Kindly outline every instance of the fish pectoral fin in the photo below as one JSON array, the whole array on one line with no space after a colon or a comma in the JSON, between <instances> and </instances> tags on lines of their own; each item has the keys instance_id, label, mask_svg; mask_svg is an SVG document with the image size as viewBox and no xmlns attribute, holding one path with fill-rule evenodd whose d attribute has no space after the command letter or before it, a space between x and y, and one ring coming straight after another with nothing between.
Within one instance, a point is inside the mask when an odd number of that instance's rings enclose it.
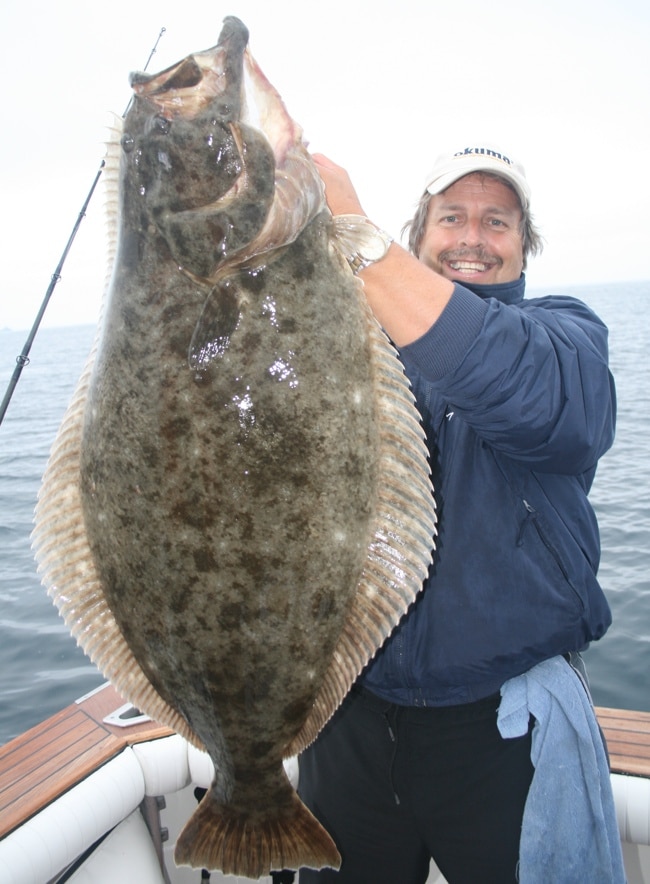
<instances>
[{"instance_id":1,"label":"fish pectoral fin","mask_svg":"<svg viewBox=\"0 0 650 884\"><path fill-rule=\"evenodd\" d=\"M299 798L280 767L281 773L272 792L272 802L264 813L264 796L257 794L251 803L238 801L236 789L228 804L221 803L211 787L180 834L175 847L174 859L176 864L221 871L227 875L237 875L255 879L268 875L271 870L308 868L340 867L341 857L331 837Z\"/></svg>"},{"instance_id":2,"label":"fish pectoral fin","mask_svg":"<svg viewBox=\"0 0 650 884\"><path fill-rule=\"evenodd\" d=\"M231 337L238 326L241 314L238 290L233 280L225 280L214 286L208 296L192 336L188 354L188 361L191 368L200 371L205 371L215 359L222 357L230 344Z\"/></svg>"}]
</instances>

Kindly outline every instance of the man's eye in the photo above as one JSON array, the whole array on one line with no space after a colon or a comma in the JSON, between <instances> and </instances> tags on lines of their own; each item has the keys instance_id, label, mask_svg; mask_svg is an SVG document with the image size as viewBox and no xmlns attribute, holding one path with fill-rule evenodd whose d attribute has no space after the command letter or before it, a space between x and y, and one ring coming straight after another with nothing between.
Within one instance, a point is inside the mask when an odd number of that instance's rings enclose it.
<instances>
[{"instance_id":1,"label":"man's eye","mask_svg":"<svg viewBox=\"0 0 650 884\"><path fill-rule=\"evenodd\" d=\"M490 219L489 223L491 226L498 227L504 226L504 222L502 220L498 219Z\"/></svg>"},{"instance_id":2,"label":"man's eye","mask_svg":"<svg viewBox=\"0 0 650 884\"><path fill-rule=\"evenodd\" d=\"M453 215L447 215L449 216L444 216L442 219L443 223L455 223L457 220L457 216Z\"/></svg>"}]
</instances>

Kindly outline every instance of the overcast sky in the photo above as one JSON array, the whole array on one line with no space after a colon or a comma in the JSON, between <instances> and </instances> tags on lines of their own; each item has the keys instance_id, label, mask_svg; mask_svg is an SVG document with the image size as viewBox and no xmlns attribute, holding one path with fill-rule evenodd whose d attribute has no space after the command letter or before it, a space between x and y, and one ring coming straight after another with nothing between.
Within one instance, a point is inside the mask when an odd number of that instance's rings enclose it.
<instances>
[{"instance_id":1,"label":"overcast sky","mask_svg":"<svg viewBox=\"0 0 650 884\"><path fill-rule=\"evenodd\" d=\"M129 99L128 72L144 67L162 27L166 28L148 70L152 73L216 42L224 15L236 14L249 26L252 52L302 128L313 150L325 153L349 170L368 215L395 235L410 215L435 157L444 148L458 149L488 139L523 161L533 190L533 211L546 240L546 250L528 269L530 287L650 279L650 4L645 0L463 0L327 0L319 3L290 0L111 0L106 4L85 0L5 0L0 11L0 72L2 85L0 328L29 329L101 162L109 111L121 115ZM97 317L106 275L102 199L98 190L82 224L45 317L44 326L92 323Z\"/></svg>"}]
</instances>

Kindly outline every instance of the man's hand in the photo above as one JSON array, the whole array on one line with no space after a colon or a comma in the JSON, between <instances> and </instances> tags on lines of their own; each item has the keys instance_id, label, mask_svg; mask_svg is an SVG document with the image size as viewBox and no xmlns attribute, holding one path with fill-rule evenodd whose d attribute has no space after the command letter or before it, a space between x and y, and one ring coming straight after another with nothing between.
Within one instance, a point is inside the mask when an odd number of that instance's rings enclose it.
<instances>
[{"instance_id":1,"label":"man's hand","mask_svg":"<svg viewBox=\"0 0 650 884\"><path fill-rule=\"evenodd\" d=\"M394 242L390 247L385 258L364 268L358 276L363 282L366 299L377 319L394 343L399 347L409 344L426 333L432 324L436 322L450 298L454 288L453 283L427 267ZM356 192L346 171L321 154L313 154L313 160L324 183L327 203L333 215L350 214L365 215Z\"/></svg>"},{"instance_id":2,"label":"man's hand","mask_svg":"<svg viewBox=\"0 0 650 884\"><path fill-rule=\"evenodd\" d=\"M312 157L325 186L325 194L328 206L333 215L344 214L354 214L365 215L364 211L347 172L342 167L338 166L322 154L313 154Z\"/></svg>"}]
</instances>

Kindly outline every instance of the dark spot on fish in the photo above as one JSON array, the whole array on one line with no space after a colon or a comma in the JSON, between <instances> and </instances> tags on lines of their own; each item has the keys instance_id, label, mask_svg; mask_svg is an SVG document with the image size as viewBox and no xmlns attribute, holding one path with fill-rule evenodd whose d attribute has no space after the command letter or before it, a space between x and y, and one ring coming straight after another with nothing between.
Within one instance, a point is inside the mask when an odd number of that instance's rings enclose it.
<instances>
[{"instance_id":1,"label":"dark spot on fish","mask_svg":"<svg viewBox=\"0 0 650 884\"><path fill-rule=\"evenodd\" d=\"M243 289L256 293L262 292L266 285L266 279L265 268L261 267L241 274L241 284Z\"/></svg>"},{"instance_id":2,"label":"dark spot on fish","mask_svg":"<svg viewBox=\"0 0 650 884\"><path fill-rule=\"evenodd\" d=\"M243 765L236 769L236 777L239 788L241 788L249 784L255 784L259 782L259 771L256 766L253 765L248 767ZM254 757L251 751L250 758Z\"/></svg>"},{"instance_id":3,"label":"dark spot on fish","mask_svg":"<svg viewBox=\"0 0 650 884\"><path fill-rule=\"evenodd\" d=\"M183 640L187 637L188 633L188 628L186 624L182 619L175 624L174 631L176 638Z\"/></svg>"},{"instance_id":4,"label":"dark spot on fish","mask_svg":"<svg viewBox=\"0 0 650 884\"><path fill-rule=\"evenodd\" d=\"M204 549L195 550L193 556L195 565L198 572L205 573L213 571L216 567L217 563L213 555L209 550L204 548Z\"/></svg>"},{"instance_id":5,"label":"dark spot on fish","mask_svg":"<svg viewBox=\"0 0 650 884\"><path fill-rule=\"evenodd\" d=\"M172 303L164 306L161 312L160 317L161 322L163 323L166 329L175 325L181 321L183 316L183 308L181 304L177 303Z\"/></svg>"},{"instance_id":6,"label":"dark spot on fish","mask_svg":"<svg viewBox=\"0 0 650 884\"><path fill-rule=\"evenodd\" d=\"M291 265L292 277L294 281L303 281L314 277L314 261L311 249L307 249L305 243L298 239L292 246L292 258Z\"/></svg>"},{"instance_id":7,"label":"dark spot on fish","mask_svg":"<svg viewBox=\"0 0 650 884\"><path fill-rule=\"evenodd\" d=\"M358 476L363 476L367 470L367 463L363 456L351 454L344 466L346 474L349 475L352 481L356 480Z\"/></svg>"},{"instance_id":8,"label":"dark spot on fish","mask_svg":"<svg viewBox=\"0 0 650 884\"><path fill-rule=\"evenodd\" d=\"M283 719L287 723L302 723L310 710L312 704L310 699L301 698L284 706L282 712Z\"/></svg>"},{"instance_id":9,"label":"dark spot on fish","mask_svg":"<svg viewBox=\"0 0 650 884\"><path fill-rule=\"evenodd\" d=\"M297 324L294 317L287 317L281 319L278 326L280 333L287 334L291 333L295 333L297 329Z\"/></svg>"},{"instance_id":10,"label":"dark spot on fish","mask_svg":"<svg viewBox=\"0 0 650 884\"><path fill-rule=\"evenodd\" d=\"M263 341L262 336L259 332L249 332L242 337L242 347L245 352L253 352L259 349Z\"/></svg>"},{"instance_id":11,"label":"dark spot on fish","mask_svg":"<svg viewBox=\"0 0 650 884\"><path fill-rule=\"evenodd\" d=\"M255 535L255 522L252 513L240 514L242 515L236 519L241 539L245 541L249 541L253 539Z\"/></svg>"},{"instance_id":12,"label":"dark spot on fish","mask_svg":"<svg viewBox=\"0 0 650 884\"><path fill-rule=\"evenodd\" d=\"M142 236L140 236L135 233L124 234L121 244L121 250L120 255L122 266L124 270L129 270L138 265L145 247Z\"/></svg>"},{"instance_id":13,"label":"dark spot on fish","mask_svg":"<svg viewBox=\"0 0 650 884\"><path fill-rule=\"evenodd\" d=\"M214 515L213 511L205 505L201 505L198 501L190 500L179 501L173 509L174 516L180 521L187 526L199 529L204 529L210 526L214 521Z\"/></svg>"},{"instance_id":14,"label":"dark spot on fish","mask_svg":"<svg viewBox=\"0 0 650 884\"><path fill-rule=\"evenodd\" d=\"M124 304L122 310L122 319L127 330L128 331L139 327L140 319L140 313L135 308L128 304Z\"/></svg>"},{"instance_id":15,"label":"dark spot on fish","mask_svg":"<svg viewBox=\"0 0 650 884\"><path fill-rule=\"evenodd\" d=\"M143 441L142 445L143 459L147 467L153 471L157 468L159 461L159 457L160 453L156 442L154 441L148 443Z\"/></svg>"},{"instance_id":16,"label":"dark spot on fish","mask_svg":"<svg viewBox=\"0 0 650 884\"><path fill-rule=\"evenodd\" d=\"M284 523L284 530L286 538L291 541L300 540L307 543L309 539L310 525L309 519L298 513L289 514Z\"/></svg>"},{"instance_id":17,"label":"dark spot on fish","mask_svg":"<svg viewBox=\"0 0 650 884\"><path fill-rule=\"evenodd\" d=\"M191 589L181 589L173 594L173 595L170 599L170 608L174 614L182 614L186 611L191 600Z\"/></svg>"},{"instance_id":18,"label":"dark spot on fish","mask_svg":"<svg viewBox=\"0 0 650 884\"><path fill-rule=\"evenodd\" d=\"M255 677L248 680L245 685L244 692L245 705L247 709L251 709L261 700L266 699L269 695L271 686L277 679L277 674L275 669L270 667L260 667L255 674Z\"/></svg>"},{"instance_id":19,"label":"dark spot on fish","mask_svg":"<svg viewBox=\"0 0 650 884\"><path fill-rule=\"evenodd\" d=\"M241 624L243 620L243 605L239 602L232 602L223 604L219 613L219 622L224 631L236 630Z\"/></svg>"},{"instance_id":20,"label":"dark spot on fish","mask_svg":"<svg viewBox=\"0 0 650 884\"><path fill-rule=\"evenodd\" d=\"M275 748L275 744L270 741L258 740L260 741L253 741L250 748L253 755L258 758L273 752Z\"/></svg>"},{"instance_id":21,"label":"dark spot on fish","mask_svg":"<svg viewBox=\"0 0 650 884\"><path fill-rule=\"evenodd\" d=\"M324 591L314 596L312 603L312 615L314 619L318 621L327 619L335 612L336 604L336 600L334 596L331 592Z\"/></svg>"},{"instance_id":22,"label":"dark spot on fish","mask_svg":"<svg viewBox=\"0 0 650 884\"><path fill-rule=\"evenodd\" d=\"M188 417L182 416L178 416L161 425L161 434L166 440L171 441L186 436L189 432L191 428L191 423Z\"/></svg>"},{"instance_id":23,"label":"dark spot on fish","mask_svg":"<svg viewBox=\"0 0 650 884\"><path fill-rule=\"evenodd\" d=\"M281 568L282 564L282 559L278 556L263 556L251 552L243 559L242 563L248 573L253 581L257 582L263 579L265 574L269 570L275 570Z\"/></svg>"}]
</instances>

